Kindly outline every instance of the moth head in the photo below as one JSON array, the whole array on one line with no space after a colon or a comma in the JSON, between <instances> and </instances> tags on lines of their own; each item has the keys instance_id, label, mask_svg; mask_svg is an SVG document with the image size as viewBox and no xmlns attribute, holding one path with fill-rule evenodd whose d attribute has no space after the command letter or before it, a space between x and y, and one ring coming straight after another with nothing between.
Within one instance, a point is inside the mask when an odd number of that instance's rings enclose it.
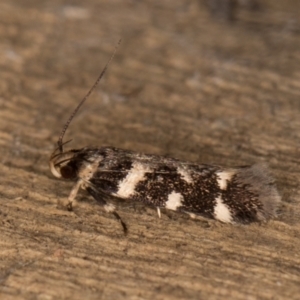
<instances>
[{"instance_id":1,"label":"moth head","mask_svg":"<svg viewBox=\"0 0 300 300\"><path fill-rule=\"evenodd\" d=\"M51 156L49 161L50 169L53 175L58 178L71 179L73 179L77 177L77 170L76 157L78 150L71 150L64 152L60 152L59 148L55 150Z\"/></svg>"}]
</instances>

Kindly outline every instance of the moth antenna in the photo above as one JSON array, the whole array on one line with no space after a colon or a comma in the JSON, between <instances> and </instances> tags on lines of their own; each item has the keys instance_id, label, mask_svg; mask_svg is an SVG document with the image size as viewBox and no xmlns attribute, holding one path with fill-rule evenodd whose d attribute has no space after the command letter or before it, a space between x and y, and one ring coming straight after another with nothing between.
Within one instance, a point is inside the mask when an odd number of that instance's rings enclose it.
<instances>
[{"instance_id":1,"label":"moth antenna","mask_svg":"<svg viewBox=\"0 0 300 300\"><path fill-rule=\"evenodd\" d=\"M64 135L70 124L73 119L78 111L88 98L97 86L105 73L110 63L113 59L118 48L121 42L121 39L120 39L114 50L114 51L108 61L97 79L94 84L85 96L80 102L75 109L65 124L62 130L58 140L57 142L60 153L64 152L63 151L63 145L66 143L63 143L63 139Z\"/></svg>"}]
</instances>

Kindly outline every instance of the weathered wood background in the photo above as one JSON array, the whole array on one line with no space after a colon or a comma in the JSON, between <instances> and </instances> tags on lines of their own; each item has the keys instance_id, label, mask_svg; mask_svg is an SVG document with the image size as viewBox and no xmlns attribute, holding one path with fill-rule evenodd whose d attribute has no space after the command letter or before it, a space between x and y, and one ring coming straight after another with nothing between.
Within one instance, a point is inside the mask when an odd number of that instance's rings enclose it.
<instances>
[{"instance_id":1,"label":"weathered wood background","mask_svg":"<svg viewBox=\"0 0 300 300\"><path fill-rule=\"evenodd\" d=\"M212 17L204 3L190 0L139 1L129 0L46 1L42 0L2 0L0 4L0 202L0 261L0 299L260 299L299 299L300 287L300 188L300 2L296 0L262 0L256 9L251 9L242 0L235 13L235 21L229 22ZM213 221L196 221L177 214L165 215L159 220L154 210L130 205L119 206L119 213L129 226L129 234L125 238L116 219L104 213L84 192L80 192L80 203L72 213L57 207L58 200L66 198L73 184L53 178L48 168L48 160L63 124L72 110L94 81L112 52L119 38L123 41L111 66L100 86L74 121L66 137L74 139L69 147L79 148L88 145L109 145L150 153L167 154L181 159L232 166L267 161L276 179L283 201L279 218L266 224L243 226L226 225Z\"/></svg>"}]
</instances>

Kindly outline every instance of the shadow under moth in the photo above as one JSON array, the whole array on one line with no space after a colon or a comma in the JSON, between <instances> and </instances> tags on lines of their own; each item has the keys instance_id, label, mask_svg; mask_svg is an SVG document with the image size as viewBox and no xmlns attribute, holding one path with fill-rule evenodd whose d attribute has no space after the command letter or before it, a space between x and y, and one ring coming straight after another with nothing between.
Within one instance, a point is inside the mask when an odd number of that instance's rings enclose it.
<instances>
[{"instance_id":1,"label":"shadow under moth","mask_svg":"<svg viewBox=\"0 0 300 300\"><path fill-rule=\"evenodd\" d=\"M181 161L177 159L156 155L144 154L112 147L88 147L64 151L64 145L68 142L63 142L64 135L72 120L78 111L96 87L105 73L116 52L120 42L94 84L73 112L64 126L57 143L57 147L50 157L50 170L55 177L74 181L76 183L69 194L67 207L71 209L79 189L84 189L108 212L113 213L122 225L125 233L128 229L116 211L116 206L110 203L110 199L116 197L124 201L129 200L138 201L156 208L159 216L161 208L187 213L192 216L199 215L228 223L248 223L256 221L265 221L275 216L281 198L266 165L257 165L227 168L221 166Z\"/></svg>"}]
</instances>

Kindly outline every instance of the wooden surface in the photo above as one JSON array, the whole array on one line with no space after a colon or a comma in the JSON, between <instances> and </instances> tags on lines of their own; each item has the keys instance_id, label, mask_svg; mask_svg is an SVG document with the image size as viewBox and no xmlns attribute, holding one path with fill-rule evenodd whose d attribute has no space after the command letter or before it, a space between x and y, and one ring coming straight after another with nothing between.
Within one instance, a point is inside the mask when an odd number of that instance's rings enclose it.
<instances>
[{"instance_id":1,"label":"wooden surface","mask_svg":"<svg viewBox=\"0 0 300 300\"><path fill-rule=\"evenodd\" d=\"M3 0L0 4L0 152L0 219L0 299L289 299L299 299L300 287L300 222L299 161L300 131L300 2L291 0L265 1L254 11L240 4L233 22L220 21L212 17L203 3L189 0L139 1L120 0L54 1L33 0L29 1ZM74 139L68 147L77 148L89 145L109 145L148 153L167 154L181 159L228 166L267 162L275 176L283 201L279 218L266 224L255 224L248 226L232 226L213 221L192 220L177 214L164 214L159 220L154 210L134 205L120 205L118 212L129 226L129 234L125 238L116 219L102 211L86 193L80 192L78 205L72 213L57 207L58 201L67 197L73 184L53 178L48 167L48 160L63 124L72 110L94 81L112 52L119 38L123 39L115 59L100 86L74 121L65 139Z\"/></svg>"}]
</instances>

